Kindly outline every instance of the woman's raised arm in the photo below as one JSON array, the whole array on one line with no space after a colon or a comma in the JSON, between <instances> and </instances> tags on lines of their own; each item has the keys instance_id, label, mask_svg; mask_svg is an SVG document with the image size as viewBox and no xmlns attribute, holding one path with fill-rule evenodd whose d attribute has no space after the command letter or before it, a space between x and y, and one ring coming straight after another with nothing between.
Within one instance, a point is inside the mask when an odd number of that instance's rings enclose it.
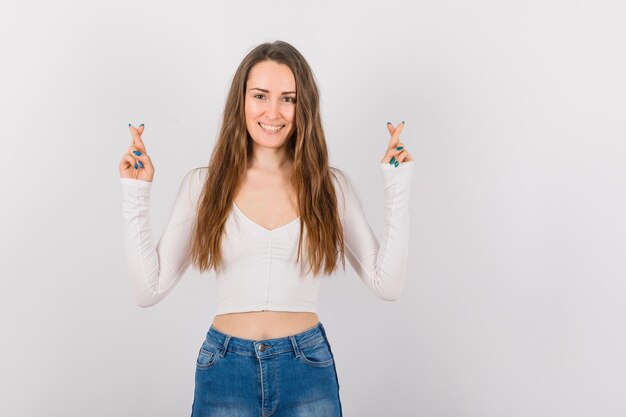
<instances>
[{"instance_id":1,"label":"woman's raised arm","mask_svg":"<svg viewBox=\"0 0 626 417\"><path fill-rule=\"evenodd\" d=\"M135 303L141 307L153 306L163 299L175 286L190 265L190 248L191 232L195 218L197 201L202 183L201 181L202 169L190 170L183 178L171 209L168 222L156 246L152 237L150 214L150 197L154 170L140 136L141 132L133 128L133 148L130 152L139 151L141 155L133 154L146 168L150 167L150 172L142 174L142 167L134 168L135 161L130 162L127 153L120 163L120 180L122 191L126 266L134 285ZM124 175L123 167L124 161L136 171L136 175Z\"/></svg>"},{"instance_id":2,"label":"woman's raised arm","mask_svg":"<svg viewBox=\"0 0 626 417\"><path fill-rule=\"evenodd\" d=\"M396 129L388 123L388 128L391 138L385 155L379 166L382 180L384 199L384 229L382 242L378 241L367 220L358 194L348 175L344 173L338 177L341 191L339 195L342 199L340 207L346 247L346 256L359 277L372 292L382 299L391 301L399 298L402 293L406 276L409 248L409 213L410 191L415 162L399 140L399 135L405 123L401 123Z\"/></svg>"}]
</instances>

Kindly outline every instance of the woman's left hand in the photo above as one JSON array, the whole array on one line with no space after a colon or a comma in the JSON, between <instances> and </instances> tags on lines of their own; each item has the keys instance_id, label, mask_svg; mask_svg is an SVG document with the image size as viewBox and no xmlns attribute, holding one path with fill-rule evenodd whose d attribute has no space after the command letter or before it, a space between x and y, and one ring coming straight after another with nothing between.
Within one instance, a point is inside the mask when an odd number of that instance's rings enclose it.
<instances>
[{"instance_id":1,"label":"woman's left hand","mask_svg":"<svg viewBox=\"0 0 626 417\"><path fill-rule=\"evenodd\" d=\"M391 136L386 153L380 163L389 163L397 167L397 166L403 162L407 162L414 161L402 142L400 142L400 134L404 126L404 121L394 128L392 124L388 121L387 126L388 130Z\"/></svg>"}]
</instances>

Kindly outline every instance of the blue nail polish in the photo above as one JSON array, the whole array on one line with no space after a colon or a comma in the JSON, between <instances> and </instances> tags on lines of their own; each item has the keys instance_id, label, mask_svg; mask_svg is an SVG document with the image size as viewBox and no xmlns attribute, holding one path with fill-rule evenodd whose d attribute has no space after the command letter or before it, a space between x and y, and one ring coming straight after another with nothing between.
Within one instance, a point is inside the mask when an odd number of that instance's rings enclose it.
<instances>
[{"instance_id":1,"label":"blue nail polish","mask_svg":"<svg viewBox=\"0 0 626 417\"><path fill-rule=\"evenodd\" d=\"M143 164L140 160L138 163L140 168L143 168Z\"/></svg>"},{"instance_id":2,"label":"blue nail polish","mask_svg":"<svg viewBox=\"0 0 626 417\"><path fill-rule=\"evenodd\" d=\"M397 167L399 163L398 162L397 160L394 165L396 167Z\"/></svg>"},{"instance_id":3,"label":"blue nail polish","mask_svg":"<svg viewBox=\"0 0 626 417\"><path fill-rule=\"evenodd\" d=\"M392 157L390 161L390 164L393 165L395 160L395 157Z\"/></svg>"},{"instance_id":4,"label":"blue nail polish","mask_svg":"<svg viewBox=\"0 0 626 417\"><path fill-rule=\"evenodd\" d=\"M143 122L142 125L141 123L139 127L144 126Z\"/></svg>"},{"instance_id":5,"label":"blue nail polish","mask_svg":"<svg viewBox=\"0 0 626 417\"><path fill-rule=\"evenodd\" d=\"M403 124L405 124L405 121L402 121Z\"/></svg>"},{"instance_id":6,"label":"blue nail polish","mask_svg":"<svg viewBox=\"0 0 626 417\"><path fill-rule=\"evenodd\" d=\"M139 151L133 151L134 154L138 156L141 156L141 152Z\"/></svg>"},{"instance_id":7,"label":"blue nail polish","mask_svg":"<svg viewBox=\"0 0 626 417\"><path fill-rule=\"evenodd\" d=\"M134 167L136 169L138 169L138 166L135 162Z\"/></svg>"},{"instance_id":8,"label":"blue nail polish","mask_svg":"<svg viewBox=\"0 0 626 417\"><path fill-rule=\"evenodd\" d=\"M395 149L397 150L402 150L403 148L404 147L400 146Z\"/></svg>"},{"instance_id":9,"label":"blue nail polish","mask_svg":"<svg viewBox=\"0 0 626 417\"><path fill-rule=\"evenodd\" d=\"M129 123L129 128L131 125L131 123Z\"/></svg>"}]
</instances>

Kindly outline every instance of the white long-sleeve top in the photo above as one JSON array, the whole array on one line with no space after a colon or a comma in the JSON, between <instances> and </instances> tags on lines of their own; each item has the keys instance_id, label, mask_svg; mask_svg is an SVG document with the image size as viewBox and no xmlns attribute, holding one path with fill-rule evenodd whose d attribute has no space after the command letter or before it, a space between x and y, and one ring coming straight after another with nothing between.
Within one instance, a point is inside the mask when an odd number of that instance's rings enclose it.
<instances>
[{"instance_id":1,"label":"white long-sleeve top","mask_svg":"<svg viewBox=\"0 0 626 417\"><path fill-rule=\"evenodd\" d=\"M246 216L233 201L232 209L227 220L221 246L224 266L216 271L217 287L217 314L252 311L288 311L315 312L322 274L312 277L305 249L301 255L302 264L296 264L298 238L300 233L300 217L280 227L270 230L259 225ZM127 269L134 284L135 302L142 307L148 307L156 304L172 291L190 265L191 232L196 213L196 206L208 171L206 167L189 171L182 180L165 228L156 246L153 241L149 211L152 182L120 177L123 193L123 212ZM357 192L348 175L343 170L334 182L337 192L340 218L344 231L346 257L360 279L374 294L385 300L395 300L401 295L406 277L409 239L409 212L410 188L415 162L402 162L398 167L383 163L379 163L383 187L384 203L384 232L382 242L378 241L366 218Z\"/></svg>"}]
</instances>

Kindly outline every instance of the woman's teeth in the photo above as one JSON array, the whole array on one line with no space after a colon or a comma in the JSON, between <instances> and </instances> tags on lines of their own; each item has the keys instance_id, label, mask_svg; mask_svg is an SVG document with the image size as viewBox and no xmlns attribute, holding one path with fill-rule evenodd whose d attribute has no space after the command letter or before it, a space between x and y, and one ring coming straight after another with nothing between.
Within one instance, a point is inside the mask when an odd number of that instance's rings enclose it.
<instances>
[{"instance_id":1,"label":"woman's teeth","mask_svg":"<svg viewBox=\"0 0 626 417\"><path fill-rule=\"evenodd\" d=\"M259 123L259 124L263 129L269 133L274 133L278 131L284 127L284 125L280 125L276 126L268 125L261 123Z\"/></svg>"}]
</instances>

